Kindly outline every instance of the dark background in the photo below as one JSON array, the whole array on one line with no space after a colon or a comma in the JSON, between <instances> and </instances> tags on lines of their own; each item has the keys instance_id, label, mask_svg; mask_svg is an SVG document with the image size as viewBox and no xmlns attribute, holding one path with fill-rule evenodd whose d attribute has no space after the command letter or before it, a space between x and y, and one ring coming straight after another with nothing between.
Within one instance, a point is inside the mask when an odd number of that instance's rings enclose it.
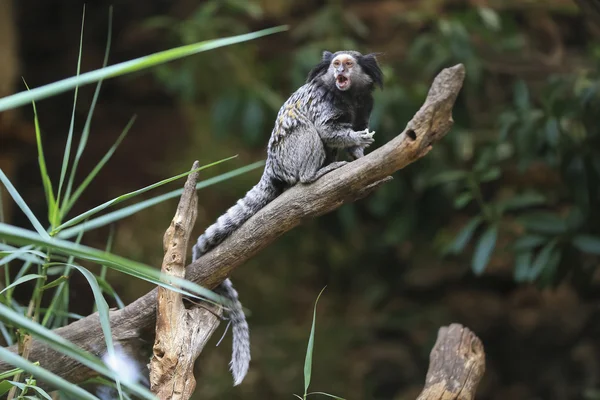
<instances>
[{"instance_id":1,"label":"dark background","mask_svg":"<svg viewBox=\"0 0 600 400\"><path fill-rule=\"evenodd\" d=\"M287 96L299 86L323 50L355 49L364 53L377 51L385 73L385 91L377 93L371 123L379 146L399 133L421 104L433 77L441 68L464 62L468 75L454 112L455 128L428 156L396 174L394 180L367 198L296 228L234 273L233 280L250 315L253 363L243 385L233 389L228 371L230 336L217 349L218 331L198 362L198 399L231 399L288 398L302 390L304 357L315 297L327 285L318 308L312 388L352 399L413 399L421 389L438 327L457 321L469 327L482 339L486 352L486 373L478 391L478 399L600 399L598 262L600 151L597 119L600 102L600 30L593 23L594 14L567 0L413 1L130 1L114 2L113 41L109 65L183 44L289 23L290 31L205 53L143 72L105 82L94 117L90 141L80 171L88 172L109 148L133 114L139 116L130 134L75 208L74 215L114 197L187 170L197 158L203 165L237 153L240 157L203 172L203 179L262 159L276 112ZM0 6L0 97L22 90L21 75L33 88L75 74L83 1L29 0L3 1ZM26 107L0 115L0 165L38 216L44 216L45 204L37 164L31 108ZM174 199L114 225L116 253L158 267L162 258L162 237L177 204ZM50 174L58 175L71 114L72 93L38 102ZM197 235L248 190L261 176L259 169L200 192ZM100 68L106 40L109 0L87 2L82 71ZM151 285L114 273L109 278L126 303L146 292ZM85 316L92 311L93 299L86 283L74 276L72 311ZM93 93L93 86L81 88L75 128L81 131ZM489 241L489 227L498 233L489 262L473 261ZM109 229L101 229L83 237L86 244L103 248ZM5 203L9 223L26 226L26 218ZM484 221L468 236L463 229L478 215Z\"/></svg>"}]
</instances>

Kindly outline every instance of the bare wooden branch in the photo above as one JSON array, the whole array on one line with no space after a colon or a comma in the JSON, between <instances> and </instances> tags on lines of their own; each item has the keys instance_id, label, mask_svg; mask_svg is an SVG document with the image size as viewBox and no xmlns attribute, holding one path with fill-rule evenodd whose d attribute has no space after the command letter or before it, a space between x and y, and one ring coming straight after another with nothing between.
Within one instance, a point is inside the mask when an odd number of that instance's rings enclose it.
<instances>
[{"instance_id":1,"label":"bare wooden branch","mask_svg":"<svg viewBox=\"0 0 600 400\"><path fill-rule=\"evenodd\" d=\"M195 304L188 308L184 306L183 297L180 293L158 286L157 297L156 334L153 349L153 355L149 365L150 387L159 399L187 400L193 394L196 384L193 371L194 363L208 340L219 325L220 308L209 305L213 311ZM163 246L165 253L161 270L166 276L184 277L186 254L191 233L196 219L198 199L195 188L198 177L197 171L188 176L176 213L163 238ZM197 160L191 169L197 169L199 164Z\"/></svg>"},{"instance_id":2,"label":"bare wooden branch","mask_svg":"<svg viewBox=\"0 0 600 400\"><path fill-rule=\"evenodd\" d=\"M452 125L452 108L463 83L465 72L464 66L461 64L442 70L434 80L424 104L400 135L381 147L363 157L329 173L311 185L298 185L288 190L260 211L216 248L187 267L186 278L207 288L213 288L219 284L235 269L286 232L297 226L307 219L327 213L347 202L351 202L364 196L366 192L390 175L427 154L433 144L447 134ZM115 342L133 358L139 359L148 353L148 343L154 341L154 325L156 321L156 288L122 309L111 311L110 320ZM32 347L30 359L72 382L79 382L94 375L92 371L35 340ZM96 354L103 354L105 347L97 313L54 331L79 346ZM8 364L0 361L0 372L12 367Z\"/></svg>"},{"instance_id":3,"label":"bare wooden branch","mask_svg":"<svg viewBox=\"0 0 600 400\"><path fill-rule=\"evenodd\" d=\"M437 340L431 352L429 368L424 389L416 400L470 400L474 399L477 387L485 371L485 355L483 345L476 335L467 328L456 323L449 326L440 328Z\"/></svg>"}]
</instances>

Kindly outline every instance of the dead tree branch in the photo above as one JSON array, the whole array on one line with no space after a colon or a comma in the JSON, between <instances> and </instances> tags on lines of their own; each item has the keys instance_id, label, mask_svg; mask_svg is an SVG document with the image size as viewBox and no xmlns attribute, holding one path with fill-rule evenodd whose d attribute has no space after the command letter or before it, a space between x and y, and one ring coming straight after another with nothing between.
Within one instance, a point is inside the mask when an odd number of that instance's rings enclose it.
<instances>
[{"instance_id":1,"label":"dead tree branch","mask_svg":"<svg viewBox=\"0 0 600 400\"><path fill-rule=\"evenodd\" d=\"M190 398L196 386L196 382L193 371L194 363L208 340L219 325L220 308L213 307L215 311L195 305L188 308L184 306L182 294L162 287L158 287L157 296L156 334L152 356L149 366L151 391L161 399L186 400ZM166 276L184 277L186 253L191 233L196 219L198 199L195 188L199 173L196 171L188 176L176 213L163 238L163 246L165 253L161 270ZM198 168L199 164L196 160L192 169Z\"/></svg>"},{"instance_id":2,"label":"dead tree branch","mask_svg":"<svg viewBox=\"0 0 600 400\"><path fill-rule=\"evenodd\" d=\"M424 389L416 400L473 400L478 385L485 371L485 355L483 345L476 335L468 329L458 324L451 324L450 326L440 328L437 340L431 352L429 368Z\"/></svg>"},{"instance_id":3,"label":"dead tree branch","mask_svg":"<svg viewBox=\"0 0 600 400\"><path fill-rule=\"evenodd\" d=\"M386 144L363 157L326 175L311 185L298 185L288 190L255 215L219 246L186 267L186 278L207 288L213 288L223 281L234 269L269 245L280 236L310 218L330 212L345 203L354 201L363 197L376 187L380 181L427 154L432 145L448 133L453 123L452 109L463 83L465 72L464 66L460 64L441 71L433 82L425 102L401 134ZM149 343L154 342L154 327L156 320L156 288L121 310L111 310L110 319L115 344L119 344L124 351L137 360L148 356ZM41 366L72 382L79 382L96 374L71 359L49 348L36 339L31 347L30 360L40 362ZM97 313L54 331L80 347L99 355L106 351L104 340ZM8 363L0 362L0 372L12 368Z\"/></svg>"}]
</instances>

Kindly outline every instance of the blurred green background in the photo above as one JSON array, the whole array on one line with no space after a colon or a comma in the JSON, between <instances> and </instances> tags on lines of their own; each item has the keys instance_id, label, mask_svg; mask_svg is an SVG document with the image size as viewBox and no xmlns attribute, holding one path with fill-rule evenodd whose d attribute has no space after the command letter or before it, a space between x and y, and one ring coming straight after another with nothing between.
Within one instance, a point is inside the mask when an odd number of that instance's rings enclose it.
<instances>
[{"instance_id":1,"label":"blurred green background","mask_svg":"<svg viewBox=\"0 0 600 400\"><path fill-rule=\"evenodd\" d=\"M194 56L139 74L106 82L96 110L87 158L82 160L82 169L90 169L114 141L133 113L139 115L132 131L76 208L81 212L118 195L189 169L195 159L204 164L238 153L239 157L204 172L205 178L263 159L275 115L286 97L304 82L308 70L319 60L323 50L355 49L364 53L377 51L385 74L385 89L377 92L371 122L379 146L399 134L423 102L432 79L440 69L461 62L467 67L467 78L454 110L455 128L426 157L394 175L394 179L367 198L295 228L231 276L250 315L253 363L243 385L232 389L229 372L230 336L216 349L220 329L199 359L197 399L283 399L302 391L304 357L315 297L327 285L318 308L312 388L352 399L414 399L423 385L430 351L440 326L455 322L465 324L483 340L487 357L486 373L478 391L478 399L600 399L600 332L598 263L600 254L600 28L571 0L507 0L238 1L132 0L115 3L111 64L175 46L289 23L290 31ZM21 90L20 75L33 87L75 74L83 2L78 0L14 0L14 19L7 19L10 2L1 3L5 31L0 36L0 97ZM0 116L0 165L36 213L43 214L45 205L37 164L31 110L24 109ZM114 226L114 252L158 267L162 259L162 236L175 210L176 199L141 213ZM65 94L37 104L46 140L46 157L51 174L58 174L70 119L71 94ZM259 169L199 192L198 235L260 178ZM109 1L100 0L87 4L82 72L102 66ZM147 292L151 285L113 273L109 278L126 303ZM83 279L74 275L72 311L87 316L93 309L93 296ZM81 88L76 119L82 126L94 89ZM87 234L84 243L103 248L109 228ZM16 225L26 225L26 218L5 203L6 219ZM27 291L15 293L27 300Z\"/></svg>"}]
</instances>

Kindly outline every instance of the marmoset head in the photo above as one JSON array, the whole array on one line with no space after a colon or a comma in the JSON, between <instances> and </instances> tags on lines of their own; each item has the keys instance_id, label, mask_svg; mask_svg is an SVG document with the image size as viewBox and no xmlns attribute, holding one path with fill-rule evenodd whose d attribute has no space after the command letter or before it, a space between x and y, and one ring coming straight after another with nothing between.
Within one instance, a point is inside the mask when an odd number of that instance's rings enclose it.
<instances>
[{"instance_id":1,"label":"marmoset head","mask_svg":"<svg viewBox=\"0 0 600 400\"><path fill-rule=\"evenodd\" d=\"M353 89L367 89L372 90L374 83L383 88L383 74L378 64L374 54L363 55L356 51L339 51L335 53L324 51L322 61L310 71L307 81L308 83L318 78L322 79L324 83L335 87L341 91L347 91Z\"/></svg>"}]
</instances>

